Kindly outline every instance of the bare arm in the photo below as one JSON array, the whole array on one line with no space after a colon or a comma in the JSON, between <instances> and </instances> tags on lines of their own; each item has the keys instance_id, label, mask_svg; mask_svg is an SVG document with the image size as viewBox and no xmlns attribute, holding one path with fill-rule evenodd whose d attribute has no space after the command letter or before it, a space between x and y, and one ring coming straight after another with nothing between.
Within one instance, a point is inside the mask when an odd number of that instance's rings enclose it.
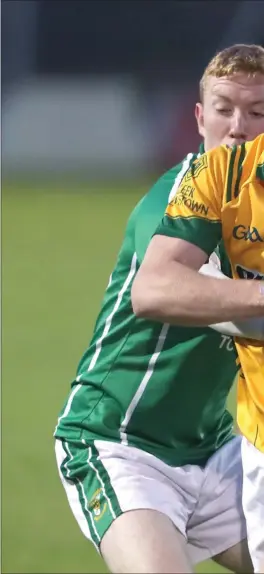
<instances>
[{"instance_id":1,"label":"bare arm","mask_svg":"<svg viewBox=\"0 0 264 574\"><path fill-rule=\"evenodd\" d=\"M258 281L238 280L221 281L216 278L206 277L197 272L207 259L206 253L198 247L184 240L156 234L151 240L144 259L132 286L131 295L134 313L138 316L172 324L201 326L210 324L264 316L264 298Z\"/></svg>"}]
</instances>

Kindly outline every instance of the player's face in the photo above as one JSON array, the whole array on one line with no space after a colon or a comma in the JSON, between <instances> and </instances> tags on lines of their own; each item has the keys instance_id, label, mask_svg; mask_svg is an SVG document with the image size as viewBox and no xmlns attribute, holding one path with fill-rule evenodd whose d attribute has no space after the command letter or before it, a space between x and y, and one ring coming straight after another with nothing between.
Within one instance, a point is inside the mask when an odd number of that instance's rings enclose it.
<instances>
[{"instance_id":1,"label":"player's face","mask_svg":"<svg viewBox=\"0 0 264 574\"><path fill-rule=\"evenodd\" d=\"M204 139L205 151L221 144L225 144L230 146L240 144L244 141L252 140L259 134L264 132L264 75L258 74L254 77L249 77L245 74L237 74L231 77L223 77L219 78L211 76L207 78L204 94L204 102L196 104L195 114L197 121L199 133Z\"/></svg>"}]
</instances>

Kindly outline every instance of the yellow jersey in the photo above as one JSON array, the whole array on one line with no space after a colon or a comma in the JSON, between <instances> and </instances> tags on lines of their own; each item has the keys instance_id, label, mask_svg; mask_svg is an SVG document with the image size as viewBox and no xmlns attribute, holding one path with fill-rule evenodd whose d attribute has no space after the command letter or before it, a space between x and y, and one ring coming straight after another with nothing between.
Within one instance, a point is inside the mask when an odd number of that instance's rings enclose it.
<instances>
[{"instance_id":1,"label":"yellow jersey","mask_svg":"<svg viewBox=\"0 0 264 574\"><path fill-rule=\"evenodd\" d=\"M264 280L264 134L260 134L254 141L230 148L223 146L213 149L196 160L183 179L175 195L168 205L163 220L155 233L181 238L198 246L210 255L222 238L230 261L234 278L239 278ZM259 449L264 452L264 343L240 338L235 341L241 368L238 383L238 405L237 414L239 427L243 435Z\"/></svg>"}]
</instances>

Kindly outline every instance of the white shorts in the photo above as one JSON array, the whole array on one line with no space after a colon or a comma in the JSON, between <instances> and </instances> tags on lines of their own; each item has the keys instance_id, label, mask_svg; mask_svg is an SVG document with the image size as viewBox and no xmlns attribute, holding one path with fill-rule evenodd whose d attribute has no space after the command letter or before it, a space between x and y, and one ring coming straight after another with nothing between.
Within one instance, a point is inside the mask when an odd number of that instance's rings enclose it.
<instances>
[{"instance_id":1,"label":"white shorts","mask_svg":"<svg viewBox=\"0 0 264 574\"><path fill-rule=\"evenodd\" d=\"M195 564L220 553L246 538L246 526L241 501L242 485L241 437L237 436L214 454L204 468L196 465L188 465L181 467L171 467L152 455L136 448L112 442L97 440L90 444L62 442L56 439L56 454L59 471L71 508L82 531L99 549L102 537L115 518L124 512L139 509L150 509L159 511L168 516L177 528L187 539L190 560Z\"/></svg>"},{"instance_id":2,"label":"white shorts","mask_svg":"<svg viewBox=\"0 0 264 574\"><path fill-rule=\"evenodd\" d=\"M247 439L243 437L241 449L242 454L243 476L243 487L242 500L244 512L246 520L248 540L249 549L254 568L254 572L259 573L264 571L264 453L255 448Z\"/></svg>"}]
</instances>

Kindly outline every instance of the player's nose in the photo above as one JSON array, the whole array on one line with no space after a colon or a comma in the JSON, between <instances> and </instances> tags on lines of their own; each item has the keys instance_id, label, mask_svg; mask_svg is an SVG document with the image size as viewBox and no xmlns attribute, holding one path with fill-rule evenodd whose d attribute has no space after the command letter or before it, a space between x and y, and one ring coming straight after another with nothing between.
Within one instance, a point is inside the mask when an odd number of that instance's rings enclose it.
<instances>
[{"instance_id":1,"label":"player's nose","mask_svg":"<svg viewBox=\"0 0 264 574\"><path fill-rule=\"evenodd\" d=\"M244 119L242 114L238 114L233 117L231 125L229 134L232 141L235 145L238 145L242 143L247 140L247 136L246 123Z\"/></svg>"}]
</instances>

